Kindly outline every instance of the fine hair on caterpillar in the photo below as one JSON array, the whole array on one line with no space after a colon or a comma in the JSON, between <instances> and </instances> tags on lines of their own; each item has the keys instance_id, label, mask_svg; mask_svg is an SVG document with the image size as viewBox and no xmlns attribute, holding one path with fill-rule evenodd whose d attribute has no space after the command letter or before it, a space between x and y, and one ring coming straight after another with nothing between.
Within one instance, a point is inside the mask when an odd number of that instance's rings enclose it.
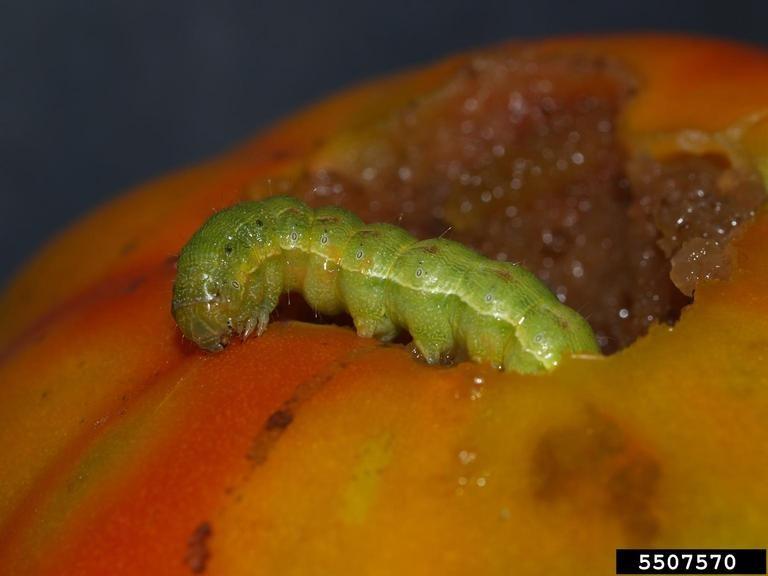
<instances>
[{"instance_id":1,"label":"fine hair on caterpillar","mask_svg":"<svg viewBox=\"0 0 768 576\"><path fill-rule=\"evenodd\" d=\"M408 330L420 355L431 365L460 352L476 362L484 362L507 371L530 373L551 370L567 355L599 352L591 327L578 313L561 303L533 274L520 265L488 259L459 243L442 238L418 240L399 227L388 224L366 224L349 211L331 206L313 209L294 197L278 196L259 201L242 202L211 216L180 251L171 310L184 336L208 351L221 350L235 333L243 338L264 332L282 293L300 293L312 309L327 316L348 312L360 336L391 340L402 330Z\"/></svg>"}]
</instances>

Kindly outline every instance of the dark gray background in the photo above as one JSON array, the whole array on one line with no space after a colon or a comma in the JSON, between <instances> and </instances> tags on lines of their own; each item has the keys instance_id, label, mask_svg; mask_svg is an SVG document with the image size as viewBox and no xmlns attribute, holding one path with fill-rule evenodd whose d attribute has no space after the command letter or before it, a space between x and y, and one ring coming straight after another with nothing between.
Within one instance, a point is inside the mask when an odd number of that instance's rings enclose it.
<instances>
[{"instance_id":1,"label":"dark gray background","mask_svg":"<svg viewBox=\"0 0 768 576\"><path fill-rule=\"evenodd\" d=\"M768 0L715 2L546 0L524 1L440 0L413 2L378 0L267 2L239 0L92 0L88 2L57 0L0 0L0 243L0 283L50 235L93 206L129 186L173 168L195 162L234 145L268 123L338 88L380 73L431 60L445 54L507 38L596 31L667 30L710 34L767 44Z\"/></svg>"}]
</instances>

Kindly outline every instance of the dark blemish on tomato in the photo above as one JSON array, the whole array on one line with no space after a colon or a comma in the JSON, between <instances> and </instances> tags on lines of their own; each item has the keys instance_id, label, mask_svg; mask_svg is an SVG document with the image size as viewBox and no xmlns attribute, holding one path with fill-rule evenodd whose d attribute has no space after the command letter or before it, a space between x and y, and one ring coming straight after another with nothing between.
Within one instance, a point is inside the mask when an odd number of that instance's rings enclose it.
<instances>
[{"instance_id":1,"label":"dark blemish on tomato","mask_svg":"<svg viewBox=\"0 0 768 576\"><path fill-rule=\"evenodd\" d=\"M123 294L130 294L136 291L145 281L147 277L142 276L135 278L128 282L124 287L122 291Z\"/></svg>"},{"instance_id":2,"label":"dark blemish on tomato","mask_svg":"<svg viewBox=\"0 0 768 576\"><path fill-rule=\"evenodd\" d=\"M296 399L292 398L285 403L283 407L272 413L265 423L262 430L257 436L251 446L247 454L248 459L257 465L262 465L267 459L272 450L284 432L290 425L293 421L294 416L291 407L297 403Z\"/></svg>"},{"instance_id":3,"label":"dark blemish on tomato","mask_svg":"<svg viewBox=\"0 0 768 576\"><path fill-rule=\"evenodd\" d=\"M358 357L374 349L381 347L379 344L374 346L353 351L345 357L340 359L322 373L299 384L290 398L283 403L281 407L270 415L256 436L246 456L253 463L258 466L266 462L271 452L284 433L294 421L297 409L305 402L311 399L320 389L355 362Z\"/></svg>"},{"instance_id":4,"label":"dark blemish on tomato","mask_svg":"<svg viewBox=\"0 0 768 576\"><path fill-rule=\"evenodd\" d=\"M288 409L280 409L271 414L265 425L265 430L284 429L288 427L293 422L293 413Z\"/></svg>"},{"instance_id":5,"label":"dark blemish on tomato","mask_svg":"<svg viewBox=\"0 0 768 576\"><path fill-rule=\"evenodd\" d=\"M256 464L260 465L266 462L269 454L286 429L290 426L294 418L293 409L299 402L298 398L295 396L285 402L282 407L271 414L267 419L261 431L255 439L246 457Z\"/></svg>"},{"instance_id":6,"label":"dark blemish on tomato","mask_svg":"<svg viewBox=\"0 0 768 576\"><path fill-rule=\"evenodd\" d=\"M614 422L590 409L587 416L574 423L550 429L541 436L532 455L531 477L533 496L544 506L566 501L582 514L594 513L611 517L618 521L631 543L640 545L650 543L659 532L659 520L654 506L661 479L661 467L657 459L643 449ZM579 504L583 502L583 512Z\"/></svg>"},{"instance_id":7,"label":"dark blemish on tomato","mask_svg":"<svg viewBox=\"0 0 768 576\"><path fill-rule=\"evenodd\" d=\"M184 558L185 563L194 574L201 574L205 571L210 555L210 551L208 546L208 542L212 534L212 529L209 522L202 522L194 531L188 541L186 554Z\"/></svg>"},{"instance_id":8,"label":"dark blemish on tomato","mask_svg":"<svg viewBox=\"0 0 768 576\"><path fill-rule=\"evenodd\" d=\"M119 252L121 256L125 256L136 249L138 245L138 239L131 239L122 245Z\"/></svg>"}]
</instances>

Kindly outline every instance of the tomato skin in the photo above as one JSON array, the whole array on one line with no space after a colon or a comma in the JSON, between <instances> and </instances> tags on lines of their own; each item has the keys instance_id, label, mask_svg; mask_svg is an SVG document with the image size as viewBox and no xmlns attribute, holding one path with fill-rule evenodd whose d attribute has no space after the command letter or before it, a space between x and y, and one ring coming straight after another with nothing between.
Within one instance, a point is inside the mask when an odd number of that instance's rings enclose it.
<instances>
[{"instance_id":1,"label":"tomato skin","mask_svg":"<svg viewBox=\"0 0 768 576\"><path fill-rule=\"evenodd\" d=\"M466 364L445 370L415 363L402 348L356 337L348 328L277 322L265 334L212 356L181 340L169 310L175 253L212 210L236 202L250 182L295 169L321 139L374 120L442 82L469 58L465 54L429 68L354 89L285 122L231 154L127 193L53 240L12 284L0 301L0 563L13 574L260 573L610 573L616 546L759 546L768 528L768 426L768 376L762 357L768 338L768 252L768 219L762 213L736 244L738 268L730 281L703 285L675 328L658 327L634 345L609 359L570 361L548 377L498 374L488 367ZM678 37L631 36L553 40L539 44L540 50L593 52L623 59L643 81L622 121L627 146L645 146L661 154L674 153L677 145L669 135L684 127L716 132L746 120L740 152L758 167L768 166L768 125L760 116L768 106L768 54L732 43Z\"/></svg>"}]
</instances>

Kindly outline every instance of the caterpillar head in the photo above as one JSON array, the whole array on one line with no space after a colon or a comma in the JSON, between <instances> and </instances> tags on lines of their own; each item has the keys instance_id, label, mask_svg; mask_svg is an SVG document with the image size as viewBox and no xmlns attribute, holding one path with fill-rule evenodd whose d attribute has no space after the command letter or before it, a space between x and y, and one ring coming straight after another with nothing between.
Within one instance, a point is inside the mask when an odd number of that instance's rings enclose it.
<instances>
[{"instance_id":1,"label":"caterpillar head","mask_svg":"<svg viewBox=\"0 0 768 576\"><path fill-rule=\"evenodd\" d=\"M181 251L177 265L178 271L173 291L172 313L184 336L205 349L212 351L221 350L229 341L234 332L242 332L242 310L246 287L245 280L248 266L253 264L252 255L254 246L263 243L262 220L251 210L245 210L242 204L215 214L194 235Z\"/></svg>"}]
</instances>

